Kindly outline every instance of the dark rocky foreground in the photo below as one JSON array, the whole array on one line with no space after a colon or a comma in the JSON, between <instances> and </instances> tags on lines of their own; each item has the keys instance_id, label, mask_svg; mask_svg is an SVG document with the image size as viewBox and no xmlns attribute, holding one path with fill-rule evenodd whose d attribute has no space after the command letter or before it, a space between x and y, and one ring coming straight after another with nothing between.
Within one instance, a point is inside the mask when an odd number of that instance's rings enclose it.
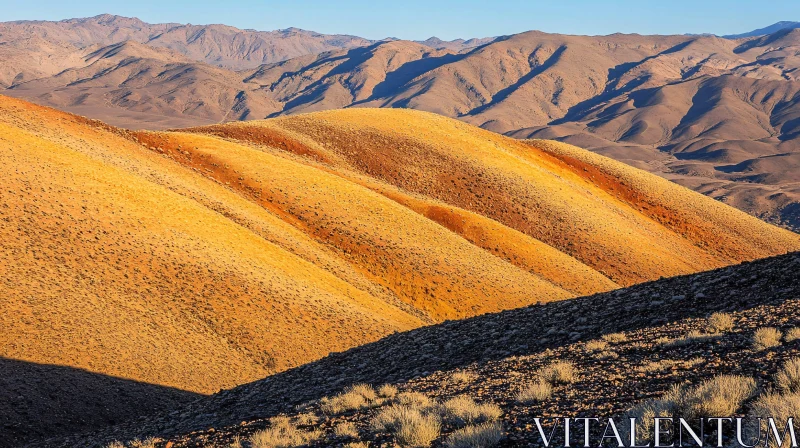
<instances>
[{"instance_id":1,"label":"dark rocky foreground","mask_svg":"<svg viewBox=\"0 0 800 448\"><path fill-rule=\"evenodd\" d=\"M525 445L538 438L532 425L532 416L607 416L618 414L646 398L659 396L675 383L698 382L718 374L739 374L755 378L761 387L771 387L772 376L785 361L800 354L800 339L763 350L752 347L752 336L757 327L772 326L785 332L800 325L800 254L795 253L698 274L666 279L607 293L440 324L392 336L261 380L201 399L172 412L119 425L98 433L42 442L32 446L63 447L104 446L111 441L157 436L159 446L227 446L237 434L245 438L252 432L267 427L270 416L315 413L322 420L312 426L324 434L315 443L319 446L335 446L356 440L351 437L334 435L332 428L347 420L358 430L359 439L377 446L393 443L390 436L369 430L374 408L328 416L320 412L318 400L358 383L394 384L402 391L417 391L439 400L466 394L479 402L497 403L503 411L501 420L506 436L500 444L510 446ZM553 360L568 360L576 366L577 378L573 384L556 387L551 398L538 404L519 404L515 399L517 392ZM692 331L706 332L708 315L718 311L731 313L734 323L732 330L672 344ZM603 349L592 349L585 343L619 331L626 337L610 340ZM453 372L469 373L455 381Z\"/></svg>"}]
</instances>

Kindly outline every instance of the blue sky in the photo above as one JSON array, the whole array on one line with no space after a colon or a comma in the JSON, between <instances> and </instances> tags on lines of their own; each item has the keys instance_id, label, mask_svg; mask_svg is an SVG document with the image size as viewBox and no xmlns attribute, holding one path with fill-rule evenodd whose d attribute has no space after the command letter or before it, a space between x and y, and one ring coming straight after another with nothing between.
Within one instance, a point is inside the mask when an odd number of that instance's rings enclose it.
<instances>
[{"instance_id":1,"label":"blue sky","mask_svg":"<svg viewBox=\"0 0 800 448\"><path fill-rule=\"evenodd\" d=\"M91 0L76 1L46 0L24 1L2 0L9 3L0 9L0 21L27 19L55 20L108 13L138 17L148 22L174 22L200 24L223 23L243 28L270 30L293 26L325 33L352 34L374 39L389 37L408 39L422 39L435 35L443 39L504 35L534 29L550 32L573 34L607 34L615 32L650 34L714 33L729 34L760 28L781 20L800 21L800 0L727 1L709 0L612 1L593 0L552 0L548 1L494 0L473 1L399 0L388 2L377 0L345 0L263 1L247 0L205 1L138 0L122 2Z\"/></svg>"}]
</instances>

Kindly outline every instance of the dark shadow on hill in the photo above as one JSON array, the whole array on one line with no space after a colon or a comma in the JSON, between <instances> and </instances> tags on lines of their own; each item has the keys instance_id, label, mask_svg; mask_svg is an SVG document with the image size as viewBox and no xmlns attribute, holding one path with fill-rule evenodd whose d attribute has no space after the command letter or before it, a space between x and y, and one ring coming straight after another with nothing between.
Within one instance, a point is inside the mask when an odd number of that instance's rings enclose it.
<instances>
[{"instance_id":1,"label":"dark shadow on hill","mask_svg":"<svg viewBox=\"0 0 800 448\"><path fill-rule=\"evenodd\" d=\"M137 417L170 409L193 400L201 396L187 391L108 376L69 367L33 363L0 357L0 436L0 447L16 447L43 437L62 436L81 431L95 430Z\"/></svg>"},{"instance_id":2,"label":"dark shadow on hill","mask_svg":"<svg viewBox=\"0 0 800 448\"><path fill-rule=\"evenodd\" d=\"M582 341L595 339L605 334L636 330L691 318L704 318L717 311L727 312L777 304L800 297L800 283L796 280L800 267L800 252L696 274L669 278L592 296L528 307L456 321L451 321L389 336L379 341L329 356L318 361L194 402L182 411L186 417L164 416L171 423L157 427L144 420L125 425L124 432L127 438L174 434L221 427L291 411L299 404L337 393L350 385L358 383L380 384L400 382L441 370L445 371L504 359L513 356L524 356ZM55 441L46 446L93 446L84 439ZM95 441L109 440L108 434L97 434Z\"/></svg>"}]
</instances>

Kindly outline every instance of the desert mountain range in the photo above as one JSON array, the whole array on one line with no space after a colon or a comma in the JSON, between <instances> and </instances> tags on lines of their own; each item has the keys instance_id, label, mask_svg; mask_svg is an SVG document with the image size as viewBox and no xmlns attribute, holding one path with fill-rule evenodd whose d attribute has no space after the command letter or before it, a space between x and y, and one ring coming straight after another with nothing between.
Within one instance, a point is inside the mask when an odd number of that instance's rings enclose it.
<instances>
[{"instance_id":1,"label":"desert mountain range","mask_svg":"<svg viewBox=\"0 0 800 448\"><path fill-rule=\"evenodd\" d=\"M800 30L787 21L736 39L711 36L643 36L639 35L575 36L531 32L496 38L444 41L434 38L419 42L389 39L377 42L350 36L331 36L295 29L261 33L220 25L148 24L136 19L107 15L56 22L8 22L0 25L0 83L5 93L130 128L165 129L351 107L410 108L438 113L517 138L548 138L574 144L660 175L771 222L796 229L800 226L799 148Z\"/></svg>"},{"instance_id":2,"label":"desert mountain range","mask_svg":"<svg viewBox=\"0 0 800 448\"><path fill-rule=\"evenodd\" d=\"M97 428L273 374L407 329L539 303L547 303L799 250L800 236L654 175L570 145L554 141L513 139L451 118L415 110L356 108L168 131L131 131L0 95L0 172L5 182L0 194L0 265L2 269L0 355L4 386L5 447L37 438ZM41 375L71 379L44 383Z\"/></svg>"}]
</instances>

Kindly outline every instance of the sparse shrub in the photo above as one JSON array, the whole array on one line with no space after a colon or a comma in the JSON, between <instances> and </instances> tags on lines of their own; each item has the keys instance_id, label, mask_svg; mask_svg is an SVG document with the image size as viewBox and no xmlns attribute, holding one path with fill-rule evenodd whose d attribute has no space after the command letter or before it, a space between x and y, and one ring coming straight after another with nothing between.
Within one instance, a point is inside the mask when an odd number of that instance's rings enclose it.
<instances>
[{"instance_id":1,"label":"sparse shrub","mask_svg":"<svg viewBox=\"0 0 800 448\"><path fill-rule=\"evenodd\" d=\"M446 439L445 446L452 448L488 448L496 446L502 439L504 435L500 422L488 422L483 424L475 426L469 426L455 431Z\"/></svg>"},{"instance_id":2,"label":"sparse shrub","mask_svg":"<svg viewBox=\"0 0 800 448\"><path fill-rule=\"evenodd\" d=\"M609 343L619 343L627 341L627 336L623 333L613 333L611 334L607 334L602 336L601 339Z\"/></svg>"},{"instance_id":3,"label":"sparse shrub","mask_svg":"<svg viewBox=\"0 0 800 448\"><path fill-rule=\"evenodd\" d=\"M306 444L319 438L321 434L319 431L307 432L299 430L292 425L289 418L281 416L270 420L271 425L269 428L253 433L249 439L252 448L290 448Z\"/></svg>"},{"instance_id":4,"label":"sparse shrub","mask_svg":"<svg viewBox=\"0 0 800 448\"><path fill-rule=\"evenodd\" d=\"M708 319L708 326L711 331L717 333L722 332L726 332L732 330L734 326L733 318L730 314L717 312L711 315Z\"/></svg>"},{"instance_id":5,"label":"sparse shrub","mask_svg":"<svg viewBox=\"0 0 800 448\"><path fill-rule=\"evenodd\" d=\"M327 414L336 414L368 407L377 398L377 394L371 386L364 384L357 384L348 388L343 392L331 398L326 397L321 400L321 410Z\"/></svg>"},{"instance_id":6,"label":"sparse shrub","mask_svg":"<svg viewBox=\"0 0 800 448\"><path fill-rule=\"evenodd\" d=\"M553 390L551 385L549 383L542 381L537 382L529 385L519 392L516 396L516 401L527 404L544 401L550 398Z\"/></svg>"},{"instance_id":7,"label":"sparse shrub","mask_svg":"<svg viewBox=\"0 0 800 448\"><path fill-rule=\"evenodd\" d=\"M665 336L664 337L660 337L656 339L653 341L655 345L668 345L672 343L673 341L674 340L670 338Z\"/></svg>"},{"instance_id":8,"label":"sparse shrub","mask_svg":"<svg viewBox=\"0 0 800 448\"><path fill-rule=\"evenodd\" d=\"M601 340L595 340L584 343L584 347L587 352L600 352L606 349L608 345L608 342Z\"/></svg>"},{"instance_id":9,"label":"sparse shrub","mask_svg":"<svg viewBox=\"0 0 800 448\"><path fill-rule=\"evenodd\" d=\"M753 347L758 350L763 350L780 345L781 336L781 332L775 328L771 327L763 327L756 330L753 337Z\"/></svg>"},{"instance_id":10,"label":"sparse shrub","mask_svg":"<svg viewBox=\"0 0 800 448\"><path fill-rule=\"evenodd\" d=\"M775 380L777 386L783 393L800 393L800 358L795 358L795 359L788 361L784 366L777 374Z\"/></svg>"},{"instance_id":11,"label":"sparse shrub","mask_svg":"<svg viewBox=\"0 0 800 448\"><path fill-rule=\"evenodd\" d=\"M465 383L470 382L477 378L477 376L475 373L464 371L456 371L451 376L451 380L455 383Z\"/></svg>"},{"instance_id":12,"label":"sparse shrub","mask_svg":"<svg viewBox=\"0 0 800 448\"><path fill-rule=\"evenodd\" d=\"M397 400L398 404L405 405L422 407L426 407L431 405L431 399L425 395L419 392L404 392L397 395Z\"/></svg>"},{"instance_id":13,"label":"sparse shrub","mask_svg":"<svg viewBox=\"0 0 800 448\"><path fill-rule=\"evenodd\" d=\"M306 426L313 425L317 423L319 419L316 414L310 413L303 413L296 416L296 421L298 425Z\"/></svg>"},{"instance_id":14,"label":"sparse shrub","mask_svg":"<svg viewBox=\"0 0 800 448\"><path fill-rule=\"evenodd\" d=\"M671 367L677 364L679 362L672 360L662 360L655 362L649 362L643 365L638 367L637 370L641 372L649 373L661 371Z\"/></svg>"},{"instance_id":15,"label":"sparse shrub","mask_svg":"<svg viewBox=\"0 0 800 448\"><path fill-rule=\"evenodd\" d=\"M352 442L344 445L344 448L368 448L369 446L367 443L363 442Z\"/></svg>"},{"instance_id":16,"label":"sparse shrub","mask_svg":"<svg viewBox=\"0 0 800 448\"><path fill-rule=\"evenodd\" d=\"M615 352L610 350L606 350L601 352L597 354L597 358L600 359L604 360L609 359L617 359L619 358L619 354Z\"/></svg>"},{"instance_id":17,"label":"sparse shrub","mask_svg":"<svg viewBox=\"0 0 800 448\"><path fill-rule=\"evenodd\" d=\"M791 417L796 419L800 412L800 394L791 394L783 395L772 393L768 393L759 397L753 404L750 411L749 416L754 419L760 417L764 419L773 418L781 430L780 425L784 424ZM772 437L770 446L776 446ZM758 432L753 427L751 434Z\"/></svg>"},{"instance_id":18,"label":"sparse shrub","mask_svg":"<svg viewBox=\"0 0 800 448\"><path fill-rule=\"evenodd\" d=\"M442 404L442 411L445 419L454 425L461 426L485 422L495 420L502 415L502 411L496 404L480 404L475 402L472 398L465 396L460 396L449 399Z\"/></svg>"},{"instance_id":19,"label":"sparse shrub","mask_svg":"<svg viewBox=\"0 0 800 448\"><path fill-rule=\"evenodd\" d=\"M434 412L427 411L418 406L394 404L383 408L373 419L372 425L376 430L389 432L394 434L396 440L400 445L408 447L423 447L427 446L440 435L441 423L438 415Z\"/></svg>"},{"instance_id":20,"label":"sparse shrub","mask_svg":"<svg viewBox=\"0 0 800 448\"><path fill-rule=\"evenodd\" d=\"M124 444L122 442L116 441L114 441L105 446L107 447L105 448L125 448Z\"/></svg>"},{"instance_id":21,"label":"sparse shrub","mask_svg":"<svg viewBox=\"0 0 800 448\"><path fill-rule=\"evenodd\" d=\"M398 392L398 388L393 385L389 384L384 384L379 388L377 392L380 397L385 398L392 398L396 396Z\"/></svg>"},{"instance_id":22,"label":"sparse shrub","mask_svg":"<svg viewBox=\"0 0 800 448\"><path fill-rule=\"evenodd\" d=\"M149 438L143 441L136 439L130 442L130 447L133 448L155 448L156 441L157 440L153 438Z\"/></svg>"},{"instance_id":23,"label":"sparse shrub","mask_svg":"<svg viewBox=\"0 0 800 448\"><path fill-rule=\"evenodd\" d=\"M235 436L232 441L228 446L227 448L243 448L242 442L240 437L239 436Z\"/></svg>"},{"instance_id":24,"label":"sparse shrub","mask_svg":"<svg viewBox=\"0 0 800 448\"><path fill-rule=\"evenodd\" d=\"M355 438L359 435L357 430L355 426L352 422L343 422L335 427L334 432L335 435L341 437L350 437Z\"/></svg>"},{"instance_id":25,"label":"sparse shrub","mask_svg":"<svg viewBox=\"0 0 800 448\"><path fill-rule=\"evenodd\" d=\"M642 442L650 440L653 434L653 417L682 417L688 421L703 417L711 417L723 415L733 415L741 406L743 402L754 394L756 390L755 381L751 378L737 376L721 375L706 381L695 387L685 386L674 386L661 398L647 400L636 406L626 413L625 418L637 417L637 434ZM629 440L628 428L622 426L623 440Z\"/></svg>"},{"instance_id":26,"label":"sparse shrub","mask_svg":"<svg viewBox=\"0 0 800 448\"><path fill-rule=\"evenodd\" d=\"M569 362L561 361L560 362L556 362L543 369L540 374L543 379L553 385L562 384L568 384L574 382L576 377L576 370L573 364Z\"/></svg>"},{"instance_id":27,"label":"sparse shrub","mask_svg":"<svg viewBox=\"0 0 800 448\"><path fill-rule=\"evenodd\" d=\"M704 342L719 337L716 335L708 335L696 330L692 330L684 336L673 340L666 345L669 347L680 347L695 343Z\"/></svg>"},{"instance_id":28,"label":"sparse shrub","mask_svg":"<svg viewBox=\"0 0 800 448\"><path fill-rule=\"evenodd\" d=\"M784 340L788 343L793 341L800 340L800 328L796 327L789 329L784 336Z\"/></svg>"}]
</instances>

